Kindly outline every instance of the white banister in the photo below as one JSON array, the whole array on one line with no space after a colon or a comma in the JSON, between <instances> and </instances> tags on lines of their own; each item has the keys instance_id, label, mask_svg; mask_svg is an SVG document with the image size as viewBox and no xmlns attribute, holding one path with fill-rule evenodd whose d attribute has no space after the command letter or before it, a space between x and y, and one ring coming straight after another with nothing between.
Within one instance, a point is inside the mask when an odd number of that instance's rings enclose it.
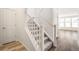
<instances>
[{"instance_id":1,"label":"white banister","mask_svg":"<svg viewBox=\"0 0 79 59\"><path fill-rule=\"evenodd\" d=\"M32 17L28 15L26 16L26 18L25 18L26 20L25 19L26 27L28 29L28 34L29 34L30 39L32 41L32 45L34 43L34 48L36 46L36 50L41 50L41 51L44 51L44 45L46 44L44 43L44 39L46 39L44 38L44 32L52 42L53 41L53 39L56 40L56 25L51 25L51 23L48 23L50 25L50 28L52 26L53 29L53 38L48 34L48 32L46 32L46 30L44 29L45 27L42 25L41 24L40 25L38 19L40 19L39 17ZM32 39L34 40L32 41ZM49 26L48 26L49 27ZM49 32L50 33L50 32ZM29 33L30 33L30 34ZM31 37L30 36L31 36ZM38 48L39 48L39 49Z\"/></svg>"},{"instance_id":2,"label":"white banister","mask_svg":"<svg viewBox=\"0 0 79 59\"><path fill-rule=\"evenodd\" d=\"M36 20L38 19L34 17L30 17L30 16L28 16L28 19L26 18L27 20L25 22L28 29L30 33L30 35L29 36L32 35L32 38L29 39L33 39L34 38L34 40L32 41L32 44L36 42L37 43L37 45L35 44L36 46L39 46L41 50L44 50L44 32L43 32L43 26L39 25L38 22ZM29 34L29 33L28 33ZM35 41L35 42L34 41ZM38 49L39 50L39 49Z\"/></svg>"}]
</instances>

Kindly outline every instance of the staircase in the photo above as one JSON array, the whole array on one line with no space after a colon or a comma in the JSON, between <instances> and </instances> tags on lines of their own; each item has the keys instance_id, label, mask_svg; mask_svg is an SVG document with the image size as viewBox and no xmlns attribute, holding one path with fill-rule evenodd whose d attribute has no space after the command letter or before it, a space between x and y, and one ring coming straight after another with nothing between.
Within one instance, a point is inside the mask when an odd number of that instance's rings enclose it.
<instances>
[{"instance_id":1,"label":"staircase","mask_svg":"<svg viewBox=\"0 0 79 59\"><path fill-rule=\"evenodd\" d=\"M46 34L45 32L44 35L44 50L47 51L51 48L52 48L53 43L50 39Z\"/></svg>"},{"instance_id":2,"label":"staircase","mask_svg":"<svg viewBox=\"0 0 79 59\"><path fill-rule=\"evenodd\" d=\"M27 16L26 18L25 25L26 30L25 28L26 32L26 34L27 32L30 39L31 40L34 47L35 49L36 47L36 50L46 51L50 50L53 46L54 45L52 40L44 29L43 25L42 25L37 22L35 17Z\"/></svg>"}]
</instances>

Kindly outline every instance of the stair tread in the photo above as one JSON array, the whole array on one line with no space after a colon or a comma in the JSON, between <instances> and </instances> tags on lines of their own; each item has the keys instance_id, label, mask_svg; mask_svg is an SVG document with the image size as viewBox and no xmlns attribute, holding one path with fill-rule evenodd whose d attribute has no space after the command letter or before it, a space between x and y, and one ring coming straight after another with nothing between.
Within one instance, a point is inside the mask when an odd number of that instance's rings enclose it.
<instances>
[{"instance_id":1,"label":"stair tread","mask_svg":"<svg viewBox=\"0 0 79 59\"><path fill-rule=\"evenodd\" d=\"M44 45L44 50L45 50L49 49L52 45L52 42L50 41L49 41L45 44Z\"/></svg>"}]
</instances>

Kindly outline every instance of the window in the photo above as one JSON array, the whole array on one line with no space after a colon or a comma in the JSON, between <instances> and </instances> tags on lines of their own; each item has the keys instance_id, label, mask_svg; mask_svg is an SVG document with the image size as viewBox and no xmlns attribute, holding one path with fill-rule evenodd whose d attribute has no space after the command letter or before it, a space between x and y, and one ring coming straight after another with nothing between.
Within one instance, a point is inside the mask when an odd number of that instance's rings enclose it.
<instances>
[{"instance_id":1,"label":"window","mask_svg":"<svg viewBox=\"0 0 79 59\"><path fill-rule=\"evenodd\" d=\"M65 18L65 22L67 23L71 23L71 18Z\"/></svg>"},{"instance_id":2,"label":"window","mask_svg":"<svg viewBox=\"0 0 79 59\"><path fill-rule=\"evenodd\" d=\"M72 27L78 27L79 19L75 17L76 18L72 18Z\"/></svg>"},{"instance_id":3,"label":"window","mask_svg":"<svg viewBox=\"0 0 79 59\"><path fill-rule=\"evenodd\" d=\"M64 27L64 23L59 23L59 25L58 23L59 27Z\"/></svg>"},{"instance_id":4,"label":"window","mask_svg":"<svg viewBox=\"0 0 79 59\"><path fill-rule=\"evenodd\" d=\"M78 20L79 20L76 16L75 18L72 18L72 23L74 23L75 21L75 23L79 22Z\"/></svg>"},{"instance_id":5,"label":"window","mask_svg":"<svg viewBox=\"0 0 79 59\"><path fill-rule=\"evenodd\" d=\"M65 27L71 27L71 18L65 18Z\"/></svg>"},{"instance_id":6,"label":"window","mask_svg":"<svg viewBox=\"0 0 79 59\"><path fill-rule=\"evenodd\" d=\"M60 18L58 21L58 26L60 27L64 27L64 18Z\"/></svg>"},{"instance_id":7,"label":"window","mask_svg":"<svg viewBox=\"0 0 79 59\"><path fill-rule=\"evenodd\" d=\"M66 18L59 18L58 21L58 27L79 27L79 17L70 17Z\"/></svg>"},{"instance_id":8,"label":"window","mask_svg":"<svg viewBox=\"0 0 79 59\"><path fill-rule=\"evenodd\" d=\"M72 27L78 27L78 23L72 23Z\"/></svg>"},{"instance_id":9,"label":"window","mask_svg":"<svg viewBox=\"0 0 79 59\"><path fill-rule=\"evenodd\" d=\"M63 23L64 22L64 18L60 18L59 21L59 23Z\"/></svg>"},{"instance_id":10,"label":"window","mask_svg":"<svg viewBox=\"0 0 79 59\"><path fill-rule=\"evenodd\" d=\"M65 27L71 27L71 23L65 23Z\"/></svg>"}]
</instances>

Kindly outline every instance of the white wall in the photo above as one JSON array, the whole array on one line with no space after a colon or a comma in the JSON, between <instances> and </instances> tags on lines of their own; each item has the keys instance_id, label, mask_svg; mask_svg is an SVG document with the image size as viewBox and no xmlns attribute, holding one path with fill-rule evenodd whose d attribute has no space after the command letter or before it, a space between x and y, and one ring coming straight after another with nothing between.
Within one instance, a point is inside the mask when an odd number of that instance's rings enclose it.
<instances>
[{"instance_id":1,"label":"white wall","mask_svg":"<svg viewBox=\"0 0 79 59\"><path fill-rule=\"evenodd\" d=\"M32 17L38 17L44 20L51 22L52 20L52 9L50 8L28 8L27 10L27 14L28 14Z\"/></svg>"},{"instance_id":2,"label":"white wall","mask_svg":"<svg viewBox=\"0 0 79 59\"><path fill-rule=\"evenodd\" d=\"M79 15L79 8L58 8L58 13L59 17L71 16L78 15Z\"/></svg>"},{"instance_id":3,"label":"white wall","mask_svg":"<svg viewBox=\"0 0 79 59\"><path fill-rule=\"evenodd\" d=\"M16 10L16 21L17 29L16 27L17 31L16 29L17 33L16 31L17 35L17 40L19 40L26 48L27 49L31 51L32 49L34 52L34 47L33 47L31 42L27 34L29 33L26 33L25 28L25 17L24 19L25 16L24 11L25 13L25 9L19 8L17 9Z\"/></svg>"}]
</instances>

